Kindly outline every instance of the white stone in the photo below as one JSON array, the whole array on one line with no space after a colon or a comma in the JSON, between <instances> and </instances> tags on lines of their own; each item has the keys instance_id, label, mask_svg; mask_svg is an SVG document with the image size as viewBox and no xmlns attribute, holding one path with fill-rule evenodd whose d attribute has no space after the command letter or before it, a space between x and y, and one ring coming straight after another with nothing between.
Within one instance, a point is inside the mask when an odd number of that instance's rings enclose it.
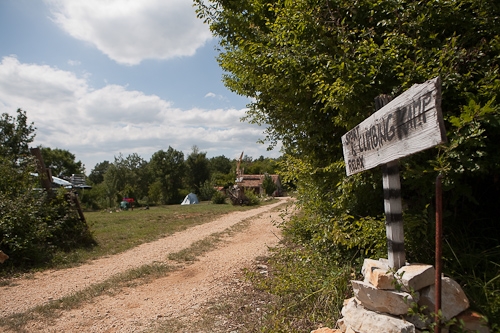
<instances>
[{"instance_id":1,"label":"white stone","mask_svg":"<svg viewBox=\"0 0 500 333\"><path fill-rule=\"evenodd\" d=\"M353 328L349 326L346 331L345 333L359 333L357 332L353 329Z\"/></svg>"},{"instance_id":2,"label":"white stone","mask_svg":"<svg viewBox=\"0 0 500 333\"><path fill-rule=\"evenodd\" d=\"M423 288L434 284L435 280L435 270L432 265L412 264L411 265L403 266L397 271L396 276L400 281L397 283L402 283L405 288L405 291L409 292L412 290L417 291Z\"/></svg>"},{"instance_id":3,"label":"white stone","mask_svg":"<svg viewBox=\"0 0 500 333\"><path fill-rule=\"evenodd\" d=\"M389 315L380 313L366 309L354 298L351 298L343 308L342 313L346 325L349 326L358 332L369 333L414 333L415 329L414 325L396 317Z\"/></svg>"},{"instance_id":4,"label":"white stone","mask_svg":"<svg viewBox=\"0 0 500 333\"><path fill-rule=\"evenodd\" d=\"M444 319L449 320L456 316L465 310L469 308L469 301L459 284L449 277L442 277L441 299L441 308ZM433 285L421 290L419 304L421 306L427 306L427 312L434 312L435 308L435 286Z\"/></svg>"},{"instance_id":5,"label":"white stone","mask_svg":"<svg viewBox=\"0 0 500 333\"><path fill-rule=\"evenodd\" d=\"M387 263L371 259L365 259L363 265L362 269L362 273L364 277L364 282L369 283L379 289L395 290L394 281L394 276L389 267Z\"/></svg>"},{"instance_id":6,"label":"white stone","mask_svg":"<svg viewBox=\"0 0 500 333\"><path fill-rule=\"evenodd\" d=\"M384 290L378 289L368 283L359 281L351 281L355 296L365 308L375 311L383 312L394 315L402 315L407 314L412 304L418 302L418 292L416 295L416 299L412 297L409 293L399 292L392 290Z\"/></svg>"},{"instance_id":7,"label":"white stone","mask_svg":"<svg viewBox=\"0 0 500 333\"><path fill-rule=\"evenodd\" d=\"M341 332L345 332L346 330L346 326L343 318L341 318L337 320L336 327L338 327Z\"/></svg>"}]
</instances>

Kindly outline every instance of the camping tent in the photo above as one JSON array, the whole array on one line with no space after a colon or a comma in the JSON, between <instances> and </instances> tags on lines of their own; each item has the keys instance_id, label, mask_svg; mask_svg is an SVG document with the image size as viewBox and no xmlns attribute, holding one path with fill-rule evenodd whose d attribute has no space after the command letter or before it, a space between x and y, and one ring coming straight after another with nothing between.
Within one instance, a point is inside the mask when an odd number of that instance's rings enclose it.
<instances>
[{"instance_id":1,"label":"camping tent","mask_svg":"<svg viewBox=\"0 0 500 333\"><path fill-rule=\"evenodd\" d=\"M199 202L197 197L196 194L192 193L189 193L184 199L181 205L198 204Z\"/></svg>"}]
</instances>

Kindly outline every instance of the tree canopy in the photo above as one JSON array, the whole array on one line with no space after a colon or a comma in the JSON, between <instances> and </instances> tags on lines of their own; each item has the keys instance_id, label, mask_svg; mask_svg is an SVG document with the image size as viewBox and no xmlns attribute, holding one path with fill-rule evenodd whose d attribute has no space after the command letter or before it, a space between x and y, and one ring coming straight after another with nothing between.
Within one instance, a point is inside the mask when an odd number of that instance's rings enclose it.
<instances>
[{"instance_id":1,"label":"tree canopy","mask_svg":"<svg viewBox=\"0 0 500 333\"><path fill-rule=\"evenodd\" d=\"M75 155L67 150L57 148L53 149L49 147L41 147L40 151L44 161L45 165L52 170L52 174L58 177L69 177L74 174L84 174L84 167L81 161L76 161Z\"/></svg>"},{"instance_id":2,"label":"tree canopy","mask_svg":"<svg viewBox=\"0 0 500 333\"><path fill-rule=\"evenodd\" d=\"M29 148L29 144L34 141L35 133L34 135L35 129L33 123L28 123L26 112L18 108L17 113L17 117L15 118L6 113L3 113L0 119L0 156L12 159L16 161L30 155Z\"/></svg>"},{"instance_id":3,"label":"tree canopy","mask_svg":"<svg viewBox=\"0 0 500 333\"><path fill-rule=\"evenodd\" d=\"M283 139L286 151L306 154L324 165L341 157L340 136L374 111L374 97L383 93L399 94L413 84L441 75L443 82L443 108L448 116L460 114L460 105L466 105L472 95L484 105L498 94L499 4L495 1L358 1L336 0L281 1L247 0L237 2L221 0L208 2L196 0L199 15L209 23L213 33L221 39L220 65L227 73L224 77L225 84L235 92L253 98L247 118L251 122L270 125L267 138L271 143Z\"/></svg>"},{"instance_id":4,"label":"tree canopy","mask_svg":"<svg viewBox=\"0 0 500 333\"><path fill-rule=\"evenodd\" d=\"M37 180L33 175L37 170L35 161L29 150L29 144L33 141L35 129L33 123L28 124L26 113L18 108L16 118L3 114L0 120L0 249L9 254L10 258L1 268L6 269L14 265L25 267L46 263L56 251L72 249L93 244L92 236L86 224L81 221L76 211L68 200L63 189L54 196L36 189Z\"/></svg>"},{"instance_id":5,"label":"tree canopy","mask_svg":"<svg viewBox=\"0 0 500 333\"><path fill-rule=\"evenodd\" d=\"M458 248L467 253L490 253L490 257L478 254L470 271L487 272L483 281L497 281L495 263L500 263L497 248L499 230L496 221L500 204L500 161L497 149L500 138L500 109L497 101L500 91L500 5L497 0L455 0L433 1L307 0L301 1L279 0L194 0L199 17L207 22L220 44L219 64L225 73L223 79L228 89L252 99L245 119L249 122L268 125L265 140L272 146L280 139L286 156L280 163L285 183L292 180L297 183L303 215L288 223L289 232L300 243L340 260L362 255L383 256L386 250L383 219L383 194L380 168L346 178L340 137L375 111L374 98L380 94L399 95L413 85L440 76L442 83L442 107L448 139L447 144L400 160L404 206L407 260L430 261L433 254L432 248L434 181L439 173L444 174L445 233L451 235L444 251L450 273L465 270L453 259ZM486 308L492 318L500 317L493 307ZM470 289L474 283L464 277ZM487 292L483 290L480 297L487 298Z\"/></svg>"}]
</instances>

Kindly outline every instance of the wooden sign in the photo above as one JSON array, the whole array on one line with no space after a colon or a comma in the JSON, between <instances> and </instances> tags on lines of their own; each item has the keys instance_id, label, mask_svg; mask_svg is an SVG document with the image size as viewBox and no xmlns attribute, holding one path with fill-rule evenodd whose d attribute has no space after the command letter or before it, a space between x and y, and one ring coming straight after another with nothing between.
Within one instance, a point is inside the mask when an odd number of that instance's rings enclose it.
<instances>
[{"instance_id":1,"label":"wooden sign","mask_svg":"<svg viewBox=\"0 0 500 333\"><path fill-rule=\"evenodd\" d=\"M446 136L441 109L441 79L437 77L422 84L416 84L366 119L342 137L342 141L347 175L352 175L424 150L446 142Z\"/></svg>"}]
</instances>

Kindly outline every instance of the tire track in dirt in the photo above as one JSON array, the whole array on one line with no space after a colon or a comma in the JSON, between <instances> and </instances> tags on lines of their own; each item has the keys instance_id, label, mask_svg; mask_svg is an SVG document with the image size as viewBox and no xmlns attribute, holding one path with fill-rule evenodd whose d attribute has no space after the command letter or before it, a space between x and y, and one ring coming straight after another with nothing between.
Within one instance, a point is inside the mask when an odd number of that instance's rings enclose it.
<instances>
[{"instance_id":1,"label":"tire track in dirt","mask_svg":"<svg viewBox=\"0 0 500 333\"><path fill-rule=\"evenodd\" d=\"M177 252L188 247L193 243L206 237L215 232L220 232L245 219L250 218L269 211L282 204L286 198L281 198L278 202L247 211L229 213L211 222L189 228L153 242L143 244L120 254L95 260L77 267L59 270L51 270L37 273L30 279L20 279L15 281L15 285L0 287L0 316L4 317L16 313L24 312L35 307L63 297L105 280L121 272L155 262L166 262L169 254Z\"/></svg>"},{"instance_id":2,"label":"tire track in dirt","mask_svg":"<svg viewBox=\"0 0 500 333\"><path fill-rule=\"evenodd\" d=\"M61 316L50 323L34 321L26 324L28 331L95 332L136 332L146 330L153 330L167 320L182 317L185 321L186 315L192 320L196 320L203 304L209 300L227 291L228 285L240 276L242 268L249 268L257 257L267 254L268 246L275 246L279 241L276 236L279 231L271 222L279 219L280 212L275 211L260 215L252 219L248 228L226 239L223 245L199 258L199 260L188 266L183 270L173 272L164 277L140 286L125 288L117 295L102 295L79 308L63 312Z\"/></svg>"}]
</instances>

